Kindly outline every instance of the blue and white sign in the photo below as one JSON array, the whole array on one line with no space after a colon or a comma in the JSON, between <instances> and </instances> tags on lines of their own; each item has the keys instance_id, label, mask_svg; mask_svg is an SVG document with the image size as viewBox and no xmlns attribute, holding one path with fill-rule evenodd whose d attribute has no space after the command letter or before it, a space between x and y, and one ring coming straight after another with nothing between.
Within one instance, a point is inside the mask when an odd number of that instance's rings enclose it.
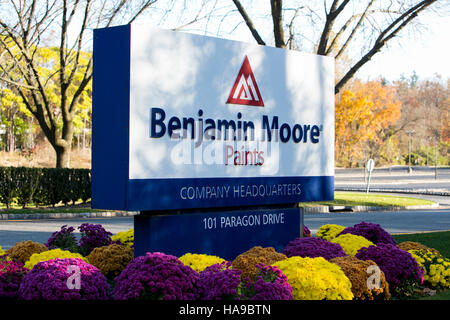
<instances>
[{"instance_id":1,"label":"blue and white sign","mask_svg":"<svg viewBox=\"0 0 450 320\"><path fill-rule=\"evenodd\" d=\"M92 193L93 208L139 211L277 204L334 199L334 59L293 51L135 25L94 30Z\"/></svg>"}]
</instances>

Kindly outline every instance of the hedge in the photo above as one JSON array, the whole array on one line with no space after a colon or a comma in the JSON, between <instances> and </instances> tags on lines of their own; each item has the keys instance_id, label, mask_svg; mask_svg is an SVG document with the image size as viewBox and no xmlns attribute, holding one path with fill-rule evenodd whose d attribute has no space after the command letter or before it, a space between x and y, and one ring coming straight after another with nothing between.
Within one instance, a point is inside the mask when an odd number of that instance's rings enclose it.
<instances>
[{"instance_id":1,"label":"hedge","mask_svg":"<svg viewBox=\"0 0 450 320\"><path fill-rule=\"evenodd\" d=\"M40 205L53 206L61 202L67 205L70 202L74 203L80 199L85 202L91 198L91 186L90 169L52 168L38 168L16 167L0 167L0 203L6 204L7 209L15 201L24 207L30 204Z\"/></svg>"}]
</instances>

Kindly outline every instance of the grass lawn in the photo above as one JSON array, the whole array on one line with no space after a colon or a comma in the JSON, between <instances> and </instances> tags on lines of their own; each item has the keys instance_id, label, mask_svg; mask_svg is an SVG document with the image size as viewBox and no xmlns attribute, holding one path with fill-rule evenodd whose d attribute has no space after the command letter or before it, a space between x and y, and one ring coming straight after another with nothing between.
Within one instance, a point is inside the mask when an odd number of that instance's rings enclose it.
<instances>
[{"instance_id":1,"label":"grass lawn","mask_svg":"<svg viewBox=\"0 0 450 320\"><path fill-rule=\"evenodd\" d=\"M445 257L450 258L450 231L443 232L439 232L419 233L412 234L392 235L398 244L405 241L411 241L418 242L429 247L436 249ZM434 296L420 297L415 297L416 299L423 300L450 300L450 290L444 290L446 291L438 292Z\"/></svg>"},{"instance_id":2,"label":"grass lawn","mask_svg":"<svg viewBox=\"0 0 450 320\"><path fill-rule=\"evenodd\" d=\"M417 298L420 300L450 300L450 290L446 290L446 291L439 292L432 296L422 297Z\"/></svg>"},{"instance_id":3,"label":"grass lawn","mask_svg":"<svg viewBox=\"0 0 450 320\"><path fill-rule=\"evenodd\" d=\"M358 206L356 205L365 206L402 206L425 205L430 205L434 203L433 201L415 198L411 197L407 197L391 195L368 193L369 194L358 192L343 192L335 191L335 201L330 201L314 202L302 203L299 205L304 206L329 205L330 206Z\"/></svg>"},{"instance_id":4,"label":"grass lawn","mask_svg":"<svg viewBox=\"0 0 450 320\"><path fill-rule=\"evenodd\" d=\"M450 258L450 231L445 231L443 232L435 232L419 233L409 234L393 235L393 236L397 243L408 241L418 242L429 247L437 249L441 254L447 258Z\"/></svg>"},{"instance_id":5,"label":"grass lawn","mask_svg":"<svg viewBox=\"0 0 450 320\"><path fill-rule=\"evenodd\" d=\"M29 207L23 208L20 206L12 204L8 210L4 205L0 205L0 214L23 214L46 213L74 213L97 212L101 212L106 210L91 209L90 203L82 204L84 203L79 203L74 205L56 205L55 207L49 206L51 207Z\"/></svg>"}]
</instances>

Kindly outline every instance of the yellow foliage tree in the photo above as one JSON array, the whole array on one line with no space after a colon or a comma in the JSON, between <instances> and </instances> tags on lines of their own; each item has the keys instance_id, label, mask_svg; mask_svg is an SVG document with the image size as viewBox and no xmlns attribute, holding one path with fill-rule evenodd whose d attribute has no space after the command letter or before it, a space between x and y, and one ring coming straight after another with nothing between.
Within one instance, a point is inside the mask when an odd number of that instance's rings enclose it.
<instances>
[{"instance_id":1,"label":"yellow foliage tree","mask_svg":"<svg viewBox=\"0 0 450 320\"><path fill-rule=\"evenodd\" d=\"M0 9L2 13L0 17L0 82L15 89L28 110L34 117L56 153L56 167L69 167L73 136L76 131L76 126L81 124L76 117L90 117L86 109L90 106L91 84L93 73L93 63L92 54L88 53L92 37L92 29L108 27L118 23L123 24L131 23L152 5L156 0L118 1L23 0L25 1L0 1Z\"/></svg>"},{"instance_id":2,"label":"yellow foliage tree","mask_svg":"<svg viewBox=\"0 0 450 320\"><path fill-rule=\"evenodd\" d=\"M13 94L21 101L21 112L28 116L33 116L37 121L44 134L55 150L57 157L57 167L69 167L70 151L74 131L82 124L80 117L88 117L91 112L92 75L92 54L87 52L73 50L62 53L60 47L40 47L32 45L26 48L21 39L12 35L0 37L0 43L4 52L8 53L2 62L1 70L9 77L7 84L15 89ZM60 59L63 53L65 59Z\"/></svg>"},{"instance_id":3,"label":"yellow foliage tree","mask_svg":"<svg viewBox=\"0 0 450 320\"><path fill-rule=\"evenodd\" d=\"M348 166L353 166L357 163L376 156L380 149L386 142L386 133L390 126L394 124L400 117L401 107L401 103L395 100L393 87L384 85L378 81L372 81L365 83L356 80L351 89L344 90L341 94L336 97L335 114L335 127L336 157L337 165Z\"/></svg>"},{"instance_id":4,"label":"yellow foliage tree","mask_svg":"<svg viewBox=\"0 0 450 320\"><path fill-rule=\"evenodd\" d=\"M32 122L32 115L26 108L21 97L8 87L0 88L0 124L4 126L5 140L1 142L5 145L1 147L8 151L14 151L17 146L17 139L18 137L24 142L28 130L32 130L33 127Z\"/></svg>"}]
</instances>

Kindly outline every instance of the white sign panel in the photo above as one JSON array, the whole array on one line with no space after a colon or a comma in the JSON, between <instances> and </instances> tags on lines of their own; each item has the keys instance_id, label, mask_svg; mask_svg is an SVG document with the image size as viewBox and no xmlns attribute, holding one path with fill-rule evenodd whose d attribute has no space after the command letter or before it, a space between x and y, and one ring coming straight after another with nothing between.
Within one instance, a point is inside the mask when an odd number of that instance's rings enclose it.
<instances>
[{"instance_id":1,"label":"white sign panel","mask_svg":"<svg viewBox=\"0 0 450 320\"><path fill-rule=\"evenodd\" d=\"M334 176L334 61L330 58L297 52L169 31L151 30L146 27L134 27L131 33L130 124L130 179L223 177L282 176Z\"/></svg>"}]
</instances>

